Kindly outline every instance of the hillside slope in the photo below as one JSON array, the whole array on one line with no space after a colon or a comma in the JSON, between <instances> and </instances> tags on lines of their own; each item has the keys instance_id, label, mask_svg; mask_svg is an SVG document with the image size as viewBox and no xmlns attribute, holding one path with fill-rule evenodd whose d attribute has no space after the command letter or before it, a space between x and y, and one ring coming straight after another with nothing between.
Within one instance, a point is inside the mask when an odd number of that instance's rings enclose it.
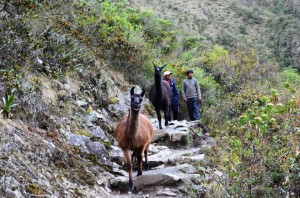
<instances>
[{"instance_id":1,"label":"hillside slope","mask_svg":"<svg viewBox=\"0 0 300 198\"><path fill-rule=\"evenodd\" d=\"M192 0L183 1L177 0L168 0L160 1L156 0L152 1L144 0L130 0L130 5L140 9L153 11L154 14L159 17L169 19L177 28L191 36L200 37L205 44L212 45L219 44L225 46L233 46L240 42L250 47L265 47L261 46L267 39L265 32L265 25L269 19L275 15L265 9L260 9L256 4L252 5L234 0L228 0L224 1L218 0L211 1L207 0L206 1Z\"/></svg>"},{"instance_id":2,"label":"hillside slope","mask_svg":"<svg viewBox=\"0 0 300 198\"><path fill-rule=\"evenodd\" d=\"M203 136L196 121L196 129L184 139L174 134L173 127L182 132L182 122L177 126L168 127L171 131L171 139L175 139L189 147L198 138L197 146L205 146L195 154L205 154L205 161L195 161L192 167L182 170L191 174L192 182L198 185L192 186L183 179L179 180L192 188L183 187L172 192L173 196L180 189L183 197L198 197L207 190L206 196L215 197L221 190L225 195L242 197L253 196L288 196L291 191L294 197L299 196L299 141L300 136L299 109L296 105L300 89L300 80L298 72L288 69L281 72L276 62L260 54L266 46L262 43L254 43L255 39L250 38L251 31L262 24L253 13L262 9L247 12L247 4L251 10L256 1L242 1L250 4L215 1L203 1L199 10L188 4L190 10L186 10L184 5L178 1L178 6L168 1L167 8L173 12L172 17L176 17L176 10L182 9L182 15L177 27L182 26L188 35L175 31L168 20L157 18L148 12L142 12L128 7L128 1L63 1L57 0L45 1L20 0L16 1L2 1L0 7L0 95L1 99L0 140L0 197L37 197L41 196L60 197L93 197L98 192L106 196L128 190L126 173L122 168L122 153L115 147L114 128L120 117L127 113L130 99L129 90L133 84L148 89L153 83L153 63L168 65L165 69L171 70L179 88L181 80L186 78L186 68L192 68L199 81L203 96L202 117L201 122L211 129L210 133ZM168 165L175 166L179 163L191 163L189 157L196 153L187 153L175 160L168 160ZM254 26L244 28L228 26L249 16ZM153 117L151 106L145 98L143 114ZM180 99L182 119L187 119L185 102ZM252 45L234 47L243 38ZM158 11L165 9L156 1L147 1L144 5L156 3ZM263 38L264 30L257 30L252 33ZM152 150L159 153L166 145L159 145ZM227 21L218 11L236 19ZM253 45L260 45L259 50L249 49ZM167 141L162 143L172 146L177 145ZM201 21L193 26L194 18ZM207 149L206 140L213 146ZM223 47L211 47L221 43ZM191 23L184 26L184 20ZM212 173L214 181L208 172ZM175 175L175 185L178 179ZM195 35L200 31L200 36Z\"/></svg>"},{"instance_id":3,"label":"hillside slope","mask_svg":"<svg viewBox=\"0 0 300 198\"><path fill-rule=\"evenodd\" d=\"M267 55L270 58L276 59L282 67L292 66L300 71L300 58L299 43L297 42L300 38L299 32L300 28L299 18L300 14L300 2L296 0L286 1L267 0L259 1L233 0L206 0L202 1L196 0L189 0L185 1L175 0L166 0L162 1L156 0L152 1L144 0L129 0L129 4L139 9L146 10L153 12L156 16L170 20L175 27L189 35L200 39L203 44L211 47L215 45L220 45L227 49L234 47L241 44L246 47L256 49L259 53Z\"/></svg>"}]
</instances>

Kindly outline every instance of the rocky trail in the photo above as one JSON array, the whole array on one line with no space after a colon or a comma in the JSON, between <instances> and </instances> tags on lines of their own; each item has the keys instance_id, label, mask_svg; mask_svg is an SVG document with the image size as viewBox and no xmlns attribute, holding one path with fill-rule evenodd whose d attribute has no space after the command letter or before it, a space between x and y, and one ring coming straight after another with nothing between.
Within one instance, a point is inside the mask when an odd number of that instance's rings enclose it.
<instances>
[{"instance_id":1,"label":"rocky trail","mask_svg":"<svg viewBox=\"0 0 300 198\"><path fill-rule=\"evenodd\" d=\"M154 125L156 128L152 144L150 145L148 158L149 162L150 170L144 170L143 175L138 177L135 176L133 181L136 188L134 193L127 193L128 189L128 175L124 168L120 166L118 172L122 175L115 177L112 181L112 186L115 186L117 190L112 191L113 197L192 197L192 191L196 191L195 196L206 195L206 187L201 183L208 183L211 178L216 177L221 177L222 173L216 170L210 170L201 166L202 165L206 155L201 152L203 148L209 149L210 147L215 146L214 140L206 134L200 135L196 140L194 146L185 146L192 134L201 133L197 127L198 122L177 121L171 122L169 127L159 130L154 119L153 121ZM116 159L118 157L122 158L121 150L119 155L115 155Z\"/></svg>"},{"instance_id":2,"label":"rocky trail","mask_svg":"<svg viewBox=\"0 0 300 198\"><path fill-rule=\"evenodd\" d=\"M90 98L70 97L63 104L69 110L64 114L48 114L44 112L43 122L50 126L44 129L37 126L30 126L25 122L15 119L0 119L0 197L89 197L198 197L202 195L208 196L211 183L222 177L222 173L214 169L208 158L213 156L211 149L217 144L208 134L202 134L203 130L199 126L199 122L177 121L171 122L169 126L158 130L158 122L156 118L151 118L155 131L148 155L150 170L144 170L142 176L136 177L137 173L134 169L134 184L137 188L133 193L128 193L128 174L123 165L123 154L118 146L113 134L115 124L122 113L127 112L129 104L129 90L120 91L111 79L104 81L110 89L108 97L118 97L118 102L112 103L105 109L91 108ZM69 94L69 92L54 91L45 85L45 92L52 93L56 92ZM80 89L75 87L73 93L80 93ZM66 89L68 84L61 86L61 90ZM149 101L145 98L144 105L149 105Z\"/></svg>"},{"instance_id":3,"label":"rocky trail","mask_svg":"<svg viewBox=\"0 0 300 198\"><path fill-rule=\"evenodd\" d=\"M17 124L10 121L1 120L0 125L3 132L0 145L1 179L1 197L29 197L38 195L44 197L140 197L197 197L206 194L210 181L216 178L222 177L222 173L218 171L205 166L205 154L201 152L215 146L214 140L206 134L198 136L193 143L191 134L200 132L196 122L178 121L172 122L170 126L161 130L156 129L154 138L149 150L149 162L150 170L144 170L142 176L136 177L136 170L134 170L134 184L136 188L134 192L128 193L128 176L127 171L123 166L123 155L120 149L116 146L116 142L107 149L93 138L82 135L75 135L62 130L68 140L67 144L59 140L58 134L49 140L49 135L45 132L28 128L21 123ZM109 138L99 130L91 134L96 138L104 140ZM81 150L78 156L68 150L76 145L76 149ZM153 118L154 128L157 122Z\"/></svg>"}]
</instances>

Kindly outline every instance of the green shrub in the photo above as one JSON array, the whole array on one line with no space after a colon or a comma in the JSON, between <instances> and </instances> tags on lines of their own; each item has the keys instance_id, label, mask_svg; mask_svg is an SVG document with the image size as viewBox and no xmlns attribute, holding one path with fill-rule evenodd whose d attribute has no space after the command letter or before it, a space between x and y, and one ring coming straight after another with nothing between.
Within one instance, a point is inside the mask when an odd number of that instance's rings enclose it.
<instances>
[{"instance_id":1,"label":"green shrub","mask_svg":"<svg viewBox=\"0 0 300 198\"><path fill-rule=\"evenodd\" d=\"M283 197L296 187L299 176L289 170L293 167L299 168L297 161L299 154L298 149L299 139L297 129L290 126L297 126L297 117L295 109L295 104L293 100L289 103L283 104L271 100L280 96L277 90L272 90L270 95L264 95L257 101L253 102L249 109L242 114L237 120L230 121L227 125L228 137L223 143L228 142L224 145L229 154L230 158L233 163L231 165L224 161L224 163L230 166L227 170L230 170L230 184L232 182L231 193L235 195L249 195L254 192L249 189L259 189L256 193L266 196L275 196L280 191ZM284 119L285 116L289 118Z\"/></svg>"},{"instance_id":2,"label":"green shrub","mask_svg":"<svg viewBox=\"0 0 300 198\"><path fill-rule=\"evenodd\" d=\"M240 28L239 26L239 32L242 34L247 35L248 33L247 32L247 28L245 26L241 26Z\"/></svg>"},{"instance_id":3,"label":"green shrub","mask_svg":"<svg viewBox=\"0 0 300 198\"><path fill-rule=\"evenodd\" d=\"M183 44L183 49L185 50L189 50L195 47L200 45L200 43L198 39L199 38L193 37L188 37L184 38L183 42L182 46Z\"/></svg>"},{"instance_id":4,"label":"green shrub","mask_svg":"<svg viewBox=\"0 0 300 198\"><path fill-rule=\"evenodd\" d=\"M300 88L300 76L296 69L290 68L285 68L282 73L282 82L285 84L291 84L289 85L297 89L298 88Z\"/></svg>"}]
</instances>

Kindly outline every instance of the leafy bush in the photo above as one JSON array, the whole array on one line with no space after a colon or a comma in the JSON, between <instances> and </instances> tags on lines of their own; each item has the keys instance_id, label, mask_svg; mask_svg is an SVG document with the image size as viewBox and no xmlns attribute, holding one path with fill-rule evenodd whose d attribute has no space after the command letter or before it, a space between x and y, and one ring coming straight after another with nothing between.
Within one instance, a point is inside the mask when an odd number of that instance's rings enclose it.
<instances>
[{"instance_id":1,"label":"leafy bush","mask_svg":"<svg viewBox=\"0 0 300 198\"><path fill-rule=\"evenodd\" d=\"M205 68L213 74L217 82L223 85L227 91L238 91L244 88L246 84L250 84L257 80L266 79L271 79L275 74L278 70L275 64L268 62L264 63L259 61L259 58L254 49L247 50L242 47L238 47L230 53L227 51L219 47L214 47L213 51L209 52L204 59L204 64Z\"/></svg>"},{"instance_id":2,"label":"leafy bush","mask_svg":"<svg viewBox=\"0 0 300 198\"><path fill-rule=\"evenodd\" d=\"M147 50L147 45L140 26L140 19L138 14L133 10L128 8L126 3L121 1L119 2L105 2L95 5L90 10L90 6L78 4L77 8L84 11L82 12L78 12L75 19L76 25L76 29L81 36L97 55L109 61L108 63L118 70L125 74L126 79L131 82L135 82L139 81L143 78L142 74L146 72L147 68L144 67L148 55L145 54L145 47Z\"/></svg>"},{"instance_id":3,"label":"leafy bush","mask_svg":"<svg viewBox=\"0 0 300 198\"><path fill-rule=\"evenodd\" d=\"M285 68L282 73L282 81L285 85L286 87L287 85L288 84L293 87L297 90L297 89L300 90L297 88L300 88L300 76L296 69L289 68Z\"/></svg>"},{"instance_id":4,"label":"leafy bush","mask_svg":"<svg viewBox=\"0 0 300 198\"><path fill-rule=\"evenodd\" d=\"M24 93L24 88L22 84L22 81L25 75L21 72L19 67L17 65L14 70L14 68L10 69L8 68L1 70L0 71L0 79L3 83L5 88L4 91L6 93L11 93L15 88L18 92L23 93Z\"/></svg>"},{"instance_id":5,"label":"leafy bush","mask_svg":"<svg viewBox=\"0 0 300 198\"><path fill-rule=\"evenodd\" d=\"M254 101L250 108L236 120L228 122L227 127L228 136L223 143L228 142L224 147L229 153L228 158L224 161L229 170L231 170L229 181L232 185L230 188L232 194L241 196L244 195L251 195L255 197L260 196L276 196L280 192L280 196L285 196L297 189L299 175L290 169L299 170L299 136L299 124L297 116L297 112L294 99L285 104L278 103L278 92L274 89L270 95L261 96L258 100ZM233 163L227 164L228 160Z\"/></svg>"},{"instance_id":6,"label":"leafy bush","mask_svg":"<svg viewBox=\"0 0 300 198\"><path fill-rule=\"evenodd\" d=\"M198 39L199 38L194 37L186 37L185 39L184 37L183 44L183 49L185 50L189 50L195 47L200 45L200 43Z\"/></svg>"}]
</instances>

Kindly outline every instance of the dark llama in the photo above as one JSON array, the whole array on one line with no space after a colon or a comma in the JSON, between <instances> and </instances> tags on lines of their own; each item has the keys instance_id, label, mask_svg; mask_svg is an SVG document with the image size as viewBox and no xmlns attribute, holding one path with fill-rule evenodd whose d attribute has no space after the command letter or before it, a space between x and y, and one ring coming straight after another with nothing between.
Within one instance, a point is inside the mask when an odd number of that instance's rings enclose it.
<instances>
[{"instance_id":1,"label":"dark llama","mask_svg":"<svg viewBox=\"0 0 300 198\"><path fill-rule=\"evenodd\" d=\"M171 89L168 83L167 82L162 80L161 76L162 70L166 65L164 65L160 67L156 66L153 62L155 74L154 72L155 82L151 88L149 98L155 109L159 123L159 128L162 129L161 120L161 111L163 111L164 112L165 126L168 126L169 111L171 107L171 103L172 93Z\"/></svg>"}]
</instances>

